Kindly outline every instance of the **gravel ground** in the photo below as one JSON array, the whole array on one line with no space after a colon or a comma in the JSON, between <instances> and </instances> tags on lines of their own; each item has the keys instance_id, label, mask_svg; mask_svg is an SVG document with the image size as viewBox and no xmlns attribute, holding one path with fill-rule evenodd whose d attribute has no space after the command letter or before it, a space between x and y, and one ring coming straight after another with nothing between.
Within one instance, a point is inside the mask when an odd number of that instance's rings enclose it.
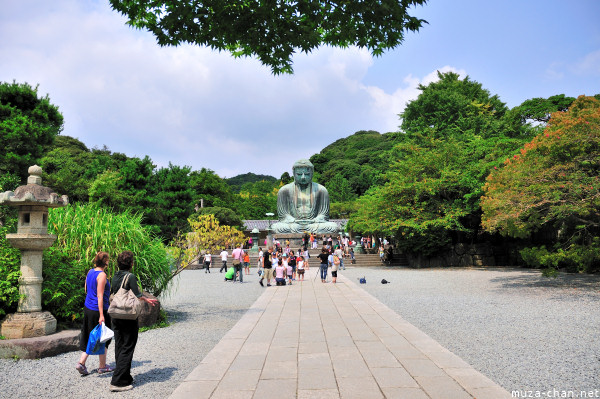
<instances>
[{"instance_id":1,"label":"gravel ground","mask_svg":"<svg viewBox=\"0 0 600 399\"><path fill-rule=\"evenodd\" d=\"M600 397L600 276L561 275L556 279L543 278L538 271L519 269L461 269L349 268L341 273L358 284L357 278L365 276L368 283L361 286L404 318L509 391L521 390L546 392L550 390L567 391L598 390L596 397ZM392 284L382 285L381 279L387 279Z\"/></svg>"},{"instance_id":2,"label":"gravel ground","mask_svg":"<svg viewBox=\"0 0 600 399\"><path fill-rule=\"evenodd\" d=\"M160 299L172 322L171 326L140 333L133 360L132 373L134 380L134 390L115 394L108 390L111 374L98 375L95 370L98 366L97 357L91 355L85 365L92 374L82 378L74 369L81 352L73 352L53 357L36 360L12 360L0 359L0 398L116 398L167 398L205 356L235 324L262 293L264 289L259 286L255 267L250 276L245 276L244 284L226 282L216 268L210 275L201 270L182 272L175 285L176 291L169 297ZM108 349L108 363L114 366L114 346Z\"/></svg>"},{"instance_id":3,"label":"gravel ground","mask_svg":"<svg viewBox=\"0 0 600 399\"><path fill-rule=\"evenodd\" d=\"M557 279L546 279L537 272L512 269L456 269L352 268L339 272L356 282L358 277L366 276L367 284L361 286L410 322L508 390L591 390L600 388L600 277L562 275ZM179 278L176 292L170 297L161 300L173 323L170 327L148 331L140 334L133 361L134 390L117 394L120 398L166 398L237 321L264 290L257 283L256 269L252 269L252 275L245 277L245 284L224 283L220 273L206 274L202 271L184 271ZM37 360L0 360L0 398L114 398L116 394L108 391L110 376L93 373L85 378L78 375L74 367L79 357L79 351ZM87 363L89 371L97 366L97 359L91 356ZM114 365L114 350L109 348L108 363ZM382 277L392 283L387 285L380 284Z\"/></svg>"}]
</instances>

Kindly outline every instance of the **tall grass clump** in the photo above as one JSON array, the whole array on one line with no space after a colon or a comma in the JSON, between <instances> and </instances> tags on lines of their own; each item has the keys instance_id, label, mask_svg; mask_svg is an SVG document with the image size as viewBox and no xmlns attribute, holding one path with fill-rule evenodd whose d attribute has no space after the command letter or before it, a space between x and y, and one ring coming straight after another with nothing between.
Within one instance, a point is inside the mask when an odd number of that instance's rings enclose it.
<instances>
[{"instance_id":1,"label":"tall grass clump","mask_svg":"<svg viewBox=\"0 0 600 399\"><path fill-rule=\"evenodd\" d=\"M153 294L163 292L171 281L171 261L162 242L141 224L142 215L129 212L117 213L94 204L76 204L61 208L51 209L49 213L49 234L57 234L57 242L44 253L44 278L42 298L44 303L44 308L50 311L59 318L74 320L80 317L85 298L84 285L85 277L90 269L95 255L99 251L105 251L111 256L107 273L110 279L118 269L116 262L118 254L126 249L132 251L135 256L133 271L144 290Z\"/></svg>"}]
</instances>

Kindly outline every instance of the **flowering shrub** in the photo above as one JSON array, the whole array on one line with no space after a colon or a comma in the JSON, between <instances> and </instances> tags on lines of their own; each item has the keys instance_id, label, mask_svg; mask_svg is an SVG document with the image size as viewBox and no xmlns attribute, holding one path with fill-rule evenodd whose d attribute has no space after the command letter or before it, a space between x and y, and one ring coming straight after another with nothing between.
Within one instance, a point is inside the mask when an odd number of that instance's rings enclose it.
<instances>
[{"instance_id":1,"label":"flowering shrub","mask_svg":"<svg viewBox=\"0 0 600 399\"><path fill-rule=\"evenodd\" d=\"M552 248L536 260L531 256L532 252L525 252L524 259L529 265L556 268L563 267L573 271L589 271L600 267L600 254L589 249L597 244L600 231L600 102L592 97L581 96L575 101L567 112L557 112L553 114L546 129L523 147L520 152L505 160L503 167L493 170L487 179L481 204L483 210L482 225L489 232L498 232L506 236L527 238L541 231L553 231Z\"/></svg>"}]
</instances>

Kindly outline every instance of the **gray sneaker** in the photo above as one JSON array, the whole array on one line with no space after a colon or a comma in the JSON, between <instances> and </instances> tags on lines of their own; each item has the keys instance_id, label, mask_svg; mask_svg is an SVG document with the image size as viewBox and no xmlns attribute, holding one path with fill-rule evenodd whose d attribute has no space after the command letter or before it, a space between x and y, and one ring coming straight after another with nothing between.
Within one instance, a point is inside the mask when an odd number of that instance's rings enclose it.
<instances>
[{"instance_id":1,"label":"gray sneaker","mask_svg":"<svg viewBox=\"0 0 600 399\"><path fill-rule=\"evenodd\" d=\"M109 390L113 392L118 392L127 391L133 389L133 385L129 385L120 387L119 386L115 386L111 384L109 387Z\"/></svg>"}]
</instances>

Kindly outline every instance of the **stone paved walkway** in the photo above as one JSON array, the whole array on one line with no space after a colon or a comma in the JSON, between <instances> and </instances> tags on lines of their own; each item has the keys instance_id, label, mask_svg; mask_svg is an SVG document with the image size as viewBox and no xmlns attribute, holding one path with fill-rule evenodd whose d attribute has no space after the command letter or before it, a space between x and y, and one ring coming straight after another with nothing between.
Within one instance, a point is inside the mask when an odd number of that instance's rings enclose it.
<instances>
[{"instance_id":1,"label":"stone paved walkway","mask_svg":"<svg viewBox=\"0 0 600 399\"><path fill-rule=\"evenodd\" d=\"M304 282L295 282L292 286L268 287L242 318L223 338L170 396L174 399L203 398L361 398L440 398L449 399L476 398L480 399L511 398L508 392L432 339L351 281L341 275L336 284L326 283L314 278L319 268L313 267L308 271Z\"/></svg>"}]
</instances>

